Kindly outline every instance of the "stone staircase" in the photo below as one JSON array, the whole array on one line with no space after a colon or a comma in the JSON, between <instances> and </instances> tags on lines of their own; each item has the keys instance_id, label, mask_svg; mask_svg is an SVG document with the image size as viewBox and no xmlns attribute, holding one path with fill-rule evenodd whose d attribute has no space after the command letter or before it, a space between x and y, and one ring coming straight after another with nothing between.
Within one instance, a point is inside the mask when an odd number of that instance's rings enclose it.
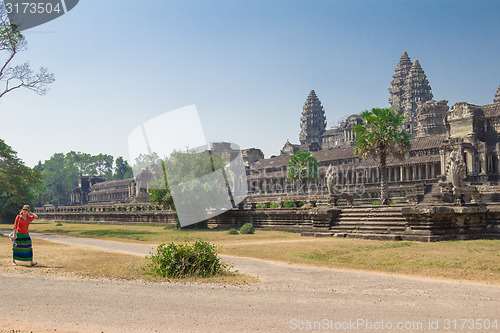
<instances>
[{"instance_id":1,"label":"stone staircase","mask_svg":"<svg viewBox=\"0 0 500 333\"><path fill-rule=\"evenodd\" d=\"M343 207L339 216L338 220L333 222L328 231L311 232L303 233L303 235L321 237L330 236L375 239L400 240L402 235L406 229L407 222L401 213L402 206L390 206L386 207L376 206L355 206L353 207Z\"/></svg>"}]
</instances>

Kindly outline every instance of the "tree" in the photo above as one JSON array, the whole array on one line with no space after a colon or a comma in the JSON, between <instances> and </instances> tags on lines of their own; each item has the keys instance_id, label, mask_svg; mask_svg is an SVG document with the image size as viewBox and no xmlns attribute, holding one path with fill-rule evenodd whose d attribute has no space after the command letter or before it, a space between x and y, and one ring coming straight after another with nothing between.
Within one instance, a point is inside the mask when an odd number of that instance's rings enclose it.
<instances>
[{"instance_id":1,"label":"tree","mask_svg":"<svg viewBox=\"0 0 500 333\"><path fill-rule=\"evenodd\" d=\"M35 92L40 95L45 94L47 90L46 86L54 81L54 75L48 72L47 68L41 67L38 73L35 73L30 67L28 62L21 65L12 66L13 60L17 53L26 50L27 43L23 35L9 21L4 2L0 2L0 59L2 59L0 63L0 99L9 92L19 88L26 88Z\"/></svg>"},{"instance_id":2,"label":"tree","mask_svg":"<svg viewBox=\"0 0 500 333\"><path fill-rule=\"evenodd\" d=\"M357 138L355 144L354 153L365 159L371 157L379 160L380 179L381 189L381 204L386 205L390 202L388 200L387 177L387 158L391 157L400 159L404 159L405 153L411 148L410 135L404 129L403 124L405 120L404 115L396 113L392 108L374 108L370 111L364 111L360 116L364 123L355 126L354 131Z\"/></svg>"},{"instance_id":3,"label":"tree","mask_svg":"<svg viewBox=\"0 0 500 333\"><path fill-rule=\"evenodd\" d=\"M300 187L303 192L306 183L316 181L319 177L318 160L313 156L311 152L307 151L302 151L300 152L296 152L290 159L288 163L287 170L287 179L290 181L298 181Z\"/></svg>"},{"instance_id":4,"label":"tree","mask_svg":"<svg viewBox=\"0 0 500 333\"><path fill-rule=\"evenodd\" d=\"M15 216L19 211L20 207L25 204L32 204L33 198L32 188L42 183L40 171L25 166L22 160L17 157L17 153L0 138L0 219L3 222L12 222Z\"/></svg>"},{"instance_id":5,"label":"tree","mask_svg":"<svg viewBox=\"0 0 500 333\"><path fill-rule=\"evenodd\" d=\"M133 176L133 172L132 168L128 163L127 161L122 158L121 156L116 159L115 166L115 170L113 175L113 179L116 180L132 178Z\"/></svg>"}]
</instances>

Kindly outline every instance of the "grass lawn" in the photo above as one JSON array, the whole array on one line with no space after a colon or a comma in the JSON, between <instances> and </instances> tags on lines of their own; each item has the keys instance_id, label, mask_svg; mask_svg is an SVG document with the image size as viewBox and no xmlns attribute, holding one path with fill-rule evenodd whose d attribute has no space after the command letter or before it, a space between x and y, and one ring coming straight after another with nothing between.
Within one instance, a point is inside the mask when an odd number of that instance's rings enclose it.
<instances>
[{"instance_id":1,"label":"grass lawn","mask_svg":"<svg viewBox=\"0 0 500 333\"><path fill-rule=\"evenodd\" d=\"M225 231L199 230L165 230L164 227L147 225L137 226L117 226L94 224L75 224L71 223L60 226L48 221L38 221L31 224L30 231L81 237L94 238L151 244L199 240L205 240L221 246L221 254L278 261L296 264L361 270L478 282L500 285L500 240L484 240L425 243L393 241L379 241L358 239L301 237L299 234L273 231L257 231L252 235L230 235Z\"/></svg>"}]
</instances>

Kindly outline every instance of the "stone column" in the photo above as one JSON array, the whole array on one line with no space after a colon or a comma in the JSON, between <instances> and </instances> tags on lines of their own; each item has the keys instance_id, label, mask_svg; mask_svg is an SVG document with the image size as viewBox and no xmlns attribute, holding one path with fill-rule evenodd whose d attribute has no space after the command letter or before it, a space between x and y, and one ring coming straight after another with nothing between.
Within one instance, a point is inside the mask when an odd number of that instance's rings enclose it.
<instances>
[{"instance_id":1,"label":"stone column","mask_svg":"<svg viewBox=\"0 0 500 333\"><path fill-rule=\"evenodd\" d=\"M413 176L412 180L416 180L417 179L416 176L416 167L414 164L412 167L412 178Z\"/></svg>"}]
</instances>

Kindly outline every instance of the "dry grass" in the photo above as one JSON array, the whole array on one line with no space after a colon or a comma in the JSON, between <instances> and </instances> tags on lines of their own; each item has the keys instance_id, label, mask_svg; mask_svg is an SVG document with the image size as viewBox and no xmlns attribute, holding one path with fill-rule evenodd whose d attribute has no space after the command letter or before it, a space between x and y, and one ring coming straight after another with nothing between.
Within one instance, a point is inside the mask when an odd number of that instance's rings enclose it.
<instances>
[{"instance_id":1,"label":"dry grass","mask_svg":"<svg viewBox=\"0 0 500 333\"><path fill-rule=\"evenodd\" d=\"M19 261L17 266L11 265L12 259L12 251L0 251L0 271L8 273L13 273L88 278L104 278L148 281L157 282L170 280L152 277L146 274L143 268L152 261L144 257L104 251L87 247L75 245L70 245L36 239L33 240L34 258L38 265L33 267L28 266L28 262L24 263ZM228 273L217 277L202 279L177 279L176 282L211 283L237 285L255 283L257 279L251 276L239 273ZM7 237L0 237L0 248L9 249L12 243Z\"/></svg>"},{"instance_id":2,"label":"dry grass","mask_svg":"<svg viewBox=\"0 0 500 333\"><path fill-rule=\"evenodd\" d=\"M256 231L254 235L229 235L224 231L193 230L189 231L174 231L155 226L124 226L68 224L57 227L54 222L41 221L31 226L33 231L75 236L155 244L199 239L222 245L222 254L278 261L297 264L362 270L479 282L500 285L500 240L459 241L430 243L379 241L356 239L303 237L293 233Z\"/></svg>"}]
</instances>

